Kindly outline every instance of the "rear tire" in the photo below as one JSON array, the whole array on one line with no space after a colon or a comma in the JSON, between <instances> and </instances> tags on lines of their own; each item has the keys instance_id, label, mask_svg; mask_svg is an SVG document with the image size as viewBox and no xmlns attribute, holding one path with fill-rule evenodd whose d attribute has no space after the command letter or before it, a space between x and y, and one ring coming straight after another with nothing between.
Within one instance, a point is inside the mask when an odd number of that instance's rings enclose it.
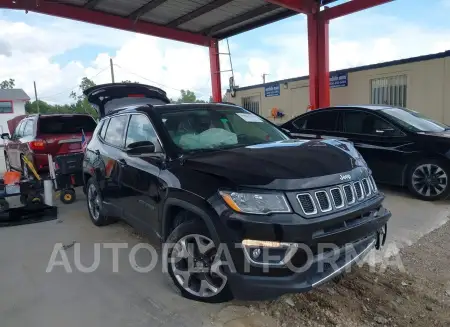
<instances>
[{"instance_id":1,"label":"rear tire","mask_svg":"<svg viewBox=\"0 0 450 327\"><path fill-rule=\"evenodd\" d=\"M433 201L443 199L448 197L450 193L450 170L448 166L439 160L433 159L425 159L417 162L410 167L407 174L407 185L411 193L418 198L427 201Z\"/></svg>"},{"instance_id":2,"label":"rear tire","mask_svg":"<svg viewBox=\"0 0 450 327\"><path fill-rule=\"evenodd\" d=\"M230 301L233 297L230 289L228 285L228 280L215 256L217 244L214 244L205 225L201 221L195 220L191 220L182 223L173 230L167 239L166 244L175 244L167 251L162 251L167 254L166 260L168 271L173 283L178 289L183 297L193 300L210 303L218 303ZM205 272L193 272L193 269L205 269ZM191 244L194 248L190 248Z\"/></svg>"},{"instance_id":3,"label":"rear tire","mask_svg":"<svg viewBox=\"0 0 450 327\"><path fill-rule=\"evenodd\" d=\"M111 217L107 216L103 213L103 198L98 183L92 176L88 181L86 185L87 193L86 197L88 210L91 220L95 226L102 226L109 225L115 221Z\"/></svg>"}]
</instances>

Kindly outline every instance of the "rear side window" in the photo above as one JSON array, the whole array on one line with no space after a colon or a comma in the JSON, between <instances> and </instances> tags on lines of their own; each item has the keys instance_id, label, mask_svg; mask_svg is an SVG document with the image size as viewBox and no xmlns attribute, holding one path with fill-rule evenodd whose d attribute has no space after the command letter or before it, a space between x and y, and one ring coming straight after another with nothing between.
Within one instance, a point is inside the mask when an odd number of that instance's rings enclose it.
<instances>
[{"instance_id":1,"label":"rear side window","mask_svg":"<svg viewBox=\"0 0 450 327\"><path fill-rule=\"evenodd\" d=\"M112 117L109 122L109 125L107 126L106 133L104 138L105 142L118 147L123 147L124 143L125 130L127 125L129 115L122 115L120 116Z\"/></svg>"},{"instance_id":2,"label":"rear side window","mask_svg":"<svg viewBox=\"0 0 450 327\"><path fill-rule=\"evenodd\" d=\"M38 127L39 133L44 134L66 134L86 132L93 132L96 127L96 123L92 117L88 116L77 115L71 116L60 116L57 115L53 116L44 116L39 119Z\"/></svg>"},{"instance_id":3,"label":"rear side window","mask_svg":"<svg viewBox=\"0 0 450 327\"><path fill-rule=\"evenodd\" d=\"M333 110L334 111L318 112L310 114L305 117L301 117L292 123L300 130L306 129L306 130L329 131L336 131L337 129L338 112Z\"/></svg>"},{"instance_id":4,"label":"rear side window","mask_svg":"<svg viewBox=\"0 0 450 327\"><path fill-rule=\"evenodd\" d=\"M33 120L28 120L27 122L26 120L25 126L23 132L23 136L29 136L33 135L33 122L34 124Z\"/></svg>"}]
</instances>

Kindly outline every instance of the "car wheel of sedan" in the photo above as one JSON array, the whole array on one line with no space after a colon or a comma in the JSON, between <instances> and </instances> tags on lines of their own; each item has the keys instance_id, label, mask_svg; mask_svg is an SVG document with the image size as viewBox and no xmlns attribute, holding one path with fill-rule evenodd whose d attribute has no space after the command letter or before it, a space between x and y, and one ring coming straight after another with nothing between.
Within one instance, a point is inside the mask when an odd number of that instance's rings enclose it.
<instances>
[{"instance_id":1,"label":"car wheel of sedan","mask_svg":"<svg viewBox=\"0 0 450 327\"><path fill-rule=\"evenodd\" d=\"M95 179L92 176L88 181L86 187L87 191L87 195L86 195L89 214L92 221L96 226L104 226L114 222L111 218L103 214L102 210L103 200L102 196L101 191Z\"/></svg>"},{"instance_id":2,"label":"car wheel of sedan","mask_svg":"<svg viewBox=\"0 0 450 327\"><path fill-rule=\"evenodd\" d=\"M408 186L410 191L417 197L423 200L432 201L446 198L450 192L450 184L449 182L450 172L449 168L438 160L430 159L418 162L410 168L408 176Z\"/></svg>"},{"instance_id":3,"label":"car wheel of sedan","mask_svg":"<svg viewBox=\"0 0 450 327\"><path fill-rule=\"evenodd\" d=\"M163 251L168 254L166 260L169 274L174 284L186 298L204 302L215 303L225 302L231 300L233 296L227 284L228 280L226 275L223 270L223 263L217 256L217 250L216 245L211 238L206 227L198 221L194 220L185 222L176 227L167 239L166 246L170 246L169 251Z\"/></svg>"}]
</instances>

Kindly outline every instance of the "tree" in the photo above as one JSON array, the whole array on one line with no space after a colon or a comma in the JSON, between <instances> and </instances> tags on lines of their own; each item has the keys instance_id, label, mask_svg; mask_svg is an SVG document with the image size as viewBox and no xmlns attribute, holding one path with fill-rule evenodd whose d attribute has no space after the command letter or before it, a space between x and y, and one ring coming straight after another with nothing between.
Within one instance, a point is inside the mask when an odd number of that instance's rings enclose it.
<instances>
[{"instance_id":1,"label":"tree","mask_svg":"<svg viewBox=\"0 0 450 327\"><path fill-rule=\"evenodd\" d=\"M15 86L15 80L10 78L9 80L5 80L1 82L0 83L0 89L13 89Z\"/></svg>"},{"instance_id":2,"label":"tree","mask_svg":"<svg viewBox=\"0 0 450 327\"><path fill-rule=\"evenodd\" d=\"M96 110L90 104L85 96L84 97L83 91L87 90L87 89L96 85L93 81L86 77L83 77L80 83L79 88L81 90L80 94L75 93L77 92L72 91L70 95L70 97L74 99L76 102L75 104L71 106L73 111L77 113L87 113L96 118L98 118L98 114Z\"/></svg>"},{"instance_id":3,"label":"tree","mask_svg":"<svg viewBox=\"0 0 450 327\"><path fill-rule=\"evenodd\" d=\"M180 97L175 101L172 100L172 102L179 103L206 103L206 101L198 99L197 98L194 92L189 90L181 90L180 93ZM210 97L210 101L211 103L211 99Z\"/></svg>"}]
</instances>

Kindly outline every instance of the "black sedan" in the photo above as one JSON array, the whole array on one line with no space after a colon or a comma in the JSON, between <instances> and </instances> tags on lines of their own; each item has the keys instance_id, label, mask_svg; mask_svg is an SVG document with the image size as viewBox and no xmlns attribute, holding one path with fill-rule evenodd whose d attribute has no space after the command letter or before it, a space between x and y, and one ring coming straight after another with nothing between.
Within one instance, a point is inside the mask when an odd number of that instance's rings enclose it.
<instances>
[{"instance_id":1,"label":"black sedan","mask_svg":"<svg viewBox=\"0 0 450 327\"><path fill-rule=\"evenodd\" d=\"M375 178L378 182L394 185L407 186L412 193L417 197L424 200L435 200L445 198L450 194L449 178L450 174L450 128L445 125L424 116L417 112L404 108L385 106L363 105L361 106L338 106L311 111L294 118L281 126L285 131L289 131L292 137L299 138L330 138L344 139L352 141L371 169Z\"/></svg>"}]
</instances>

